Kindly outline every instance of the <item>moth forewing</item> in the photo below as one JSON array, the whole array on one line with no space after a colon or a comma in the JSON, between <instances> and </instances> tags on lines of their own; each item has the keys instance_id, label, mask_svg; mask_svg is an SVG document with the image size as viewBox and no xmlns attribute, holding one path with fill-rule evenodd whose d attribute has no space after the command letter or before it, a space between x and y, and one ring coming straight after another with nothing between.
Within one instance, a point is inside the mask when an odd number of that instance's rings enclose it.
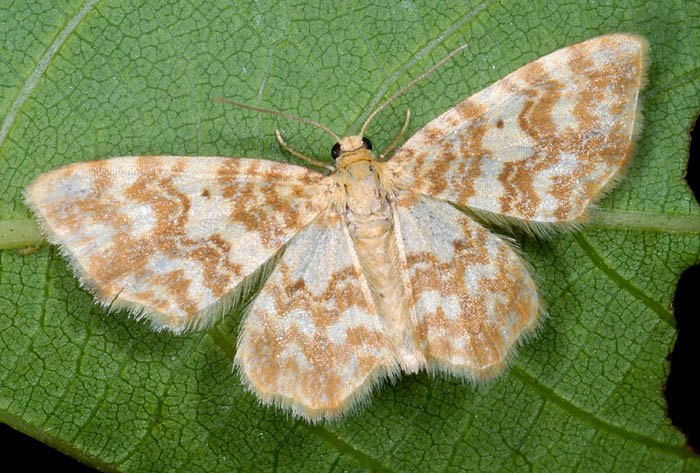
<instances>
[{"instance_id":1,"label":"moth forewing","mask_svg":"<svg viewBox=\"0 0 700 473\"><path fill-rule=\"evenodd\" d=\"M244 279L263 263L327 205L322 175L306 168L266 160L210 157L147 156L125 157L67 165L39 176L26 189L26 201L37 217L50 242L59 245L81 283L92 292L99 303L112 309L127 309L137 317L149 319L155 329L180 333L189 328L210 326L226 309L225 300Z\"/></svg>"},{"instance_id":2,"label":"moth forewing","mask_svg":"<svg viewBox=\"0 0 700 473\"><path fill-rule=\"evenodd\" d=\"M496 219L504 218L515 224L531 228L541 225L565 224L585 221L588 208L614 183L630 159L640 121L639 92L644 83L648 57L648 42L640 36L628 34L608 34L561 49L528 64L458 104L427 124L398 149L390 161L390 166L407 181L406 188L461 204Z\"/></svg>"}]
</instances>

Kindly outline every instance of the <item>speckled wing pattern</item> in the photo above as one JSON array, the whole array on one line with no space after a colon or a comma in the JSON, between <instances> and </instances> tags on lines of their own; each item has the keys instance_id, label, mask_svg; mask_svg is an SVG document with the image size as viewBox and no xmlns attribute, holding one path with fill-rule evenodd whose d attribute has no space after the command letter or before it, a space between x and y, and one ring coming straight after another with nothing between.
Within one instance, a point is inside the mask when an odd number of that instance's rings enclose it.
<instances>
[{"instance_id":1,"label":"speckled wing pattern","mask_svg":"<svg viewBox=\"0 0 700 473\"><path fill-rule=\"evenodd\" d=\"M390 345L384 334L384 324L373 303L365 278L356 258L350 238L340 215L330 211L322 214L291 240L282 258L253 304L244 322L239 341L235 362L244 379L263 402L289 408L296 414L311 420L338 417L368 394L374 383L396 372L398 368Z\"/></svg>"},{"instance_id":2,"label":"speckled wing pattern","mask_svg":"<svg viewBox=\"0 0 700 473\"><path fill-rule=\"evenodd\" d=\"M165 328L178 333L190 327L206 327L225 311L236 286L278 250L283 244L320 213L327 204L322 182L325 176L306 168L266 160L205 157L144 156L126 157L67 165L40 176L26 189L26 200L37 216L50 241L58 245L71 262L80 281L92 291L100 303L111 308L128 308L138 317L148 317L156 330Z\"/></svg>"},{"instance_id":3,"label":"speckled wing pattern","mask_svg":"<svg viewBox=\"0 0 700 473\"><path fill-rule=\"evenodd\" d=\"M406 191L398 193L396 217L400 224L406 260L406 267L412 291L418 339L430 371L442 371L469 379L482 380L501 372L514 346L535 329L539 320L540 305L536 288L522 260L507 243L444 201Z\"/></svg>"},{"instance_id":4,"label":"speckled wing pattern","mask_svg":"<svg viewBox=\"0 0 700 473\"><path fill-rule=\"evenodd\" d=\"M648 46L646 40L636 35L609 34L561 49L528 64L460 103L433 120L409 139L393 156L390 163L395 173L405 179L405 188L458 203L471 208L512 218L515 222L554 223L576 222L584 218L587 207L625 166L633 148L639 110L639 92L643 84Z\"/></svg>"}]
</instances>

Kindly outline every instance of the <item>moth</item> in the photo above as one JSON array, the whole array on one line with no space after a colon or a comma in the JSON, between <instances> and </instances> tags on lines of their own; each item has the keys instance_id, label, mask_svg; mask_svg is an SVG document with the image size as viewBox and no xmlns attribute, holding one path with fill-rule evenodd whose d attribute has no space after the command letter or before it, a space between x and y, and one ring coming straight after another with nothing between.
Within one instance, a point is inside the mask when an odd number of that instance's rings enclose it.
<instances>
[{"instance_id":1,"label":"moth","mask_svg":"<svg viewBox=\"0 0 700 473\"><path fill-rule=\"evenodd\" d=\"M333 166L308 158L288 147L277 132L283 147L314 165L330 167L328 175L306 167L252 158L157 156L123 157L67 165L37 177L26 189L26 200L51 243L58 245L80 281L108 310L127 309L134 317L149 319L154 329L175 333L208 327L231 308L247 276L276 255L280 258L244 317L234 362L245 384L263 403L276 405L310 421L339 418L367 398L374 387L403 373L444 373L468 380L485 380L502 372L515 348L543 319L535 282L511 242L496 235L474 219L512 224L537 232L583 222L592 203L614 184L629 160L639 124L639 94L644 82L648 44L642 37L630 34L609 34L566 47L526 65L443 113L407 140L388 160L376 155L364 133L376 110L356 135L342 137L307 119L334 137Z\"/></svg>"}]
</instances>

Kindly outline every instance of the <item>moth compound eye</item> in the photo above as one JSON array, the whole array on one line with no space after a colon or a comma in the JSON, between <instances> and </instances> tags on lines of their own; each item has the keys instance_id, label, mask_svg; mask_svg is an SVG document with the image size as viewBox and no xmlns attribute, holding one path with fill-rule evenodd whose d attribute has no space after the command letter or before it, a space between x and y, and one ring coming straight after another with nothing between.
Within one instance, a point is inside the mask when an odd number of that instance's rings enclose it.
<instances>
[{"instance_id":1,"label":"moth compound eye","mask_svg":"<svg viewBox=\"0 0 700 473\"><path fill-rule=\"evenodd\" d=\"M337 160L341 153L341 148L339 143L337 143L332 147L331 154L334 160Z\"/></svg>"},{"instance_id":2,"label":"moth compound eye","mask_svg":"<svg viewBox=\"0 0 700 473\"><path fill-rule=\"evenodd\" d=\"M364 148L369 149L367 150L372 150L373 146L371 142L368 138L364 137L362 139Z\"/></svg>"}]
</instances>

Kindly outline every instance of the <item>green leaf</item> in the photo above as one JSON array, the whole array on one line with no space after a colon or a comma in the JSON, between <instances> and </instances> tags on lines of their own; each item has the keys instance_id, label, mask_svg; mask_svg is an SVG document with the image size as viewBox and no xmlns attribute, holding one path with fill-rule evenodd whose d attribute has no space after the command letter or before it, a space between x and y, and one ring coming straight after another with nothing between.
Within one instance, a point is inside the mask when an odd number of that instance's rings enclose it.
<instances>
[{"instance_id":1,"label":"green leaf","mask_svg":"<svg viewBox=\"0 0 700 473\"><path fill-rule=\"evenodd\" d=\"M602 213L582 233L558 235L546 242L521 238L526 257L535 269L550 315L538 337L525 345L504 377L475 388L450 377L406 376L377 390L362 411L333 424L310 426L271 408L262 408L231 370L241 310L235 310L211 331L177 337L153 332L122 314L106 315L79 286L56 248L44 245L34 255L0 250L0 420L104 471L546 471L700 471L700 458L684 447L685 438L670 425L662 392L675 331L670 302L680 272L700 258L700 210L682 179L687 160L688 132L700 105L700 4L696 1L548 2L544 1L426 2L227 2L86 2L4 2L0 10L0 110L0 190L0 246L33 246L41 239L22 200L22 190L32 177L59 165L102 157L141 154L253 156L292 161L279 147L272 132L278 126L293 147L326 160L332 144L326 135L305 125L212 102L214 96L280 109L324 123L338 133L352 131L380 101L466 41L470 47L402 97L372 124L371 136L379 148L400 128L407 106L414 112L409 134L452 105L526 63L560 47L611 31L638 32L651 43L650 79L644 93L645 120L636 156L623 182L601 202Z\"/></svg>"}]
</instances>

